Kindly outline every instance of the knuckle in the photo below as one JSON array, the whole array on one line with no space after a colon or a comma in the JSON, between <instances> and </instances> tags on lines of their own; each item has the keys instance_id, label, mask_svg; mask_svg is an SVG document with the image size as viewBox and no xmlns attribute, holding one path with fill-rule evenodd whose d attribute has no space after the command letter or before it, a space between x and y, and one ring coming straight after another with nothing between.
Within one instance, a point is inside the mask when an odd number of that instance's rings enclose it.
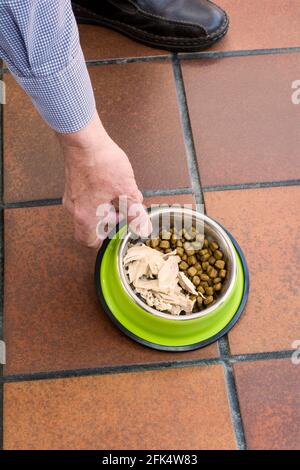
<instances>
[{"instance_id":1,"label":"knuckle","mask_svg":"<svg viewBox=\"0 0 300 470\"><path fill-rule=\"evenodd\" d=\"M80 207L76 207L76 205L73 209L73 218L75 223L80 225L84 225L86 223L87 217L85 211L83 211Z\"/></svg>"}]
</instances>

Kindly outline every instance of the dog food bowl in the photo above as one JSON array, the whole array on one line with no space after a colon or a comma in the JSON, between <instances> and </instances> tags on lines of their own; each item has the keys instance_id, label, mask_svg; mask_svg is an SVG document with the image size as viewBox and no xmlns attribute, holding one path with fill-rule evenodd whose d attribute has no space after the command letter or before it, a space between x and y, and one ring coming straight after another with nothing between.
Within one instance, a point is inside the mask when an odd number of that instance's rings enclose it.
<instances>
[{"instance_id":1,"label":"dog food bowl","mask_svg":"<svg viewBox=\"0 0 300 470\"><path fill-rule=\"evenodd\" d=\"M227 276L220 295L216 301L205 309L188 315L175 316L165 312L161 312L147 305L133 290L129 283L123 264L123 259L128 249L128 245L136 242L136 237L128 230L126 225L119 225L113 234L105 240L98 253L95 270L95 279L97 294L104 311L121 331L134 340L144 345L155 349L171 351L182 351L191 350L203 347L217 340L228 332L238 320L246 304L249 290L249 274L245 258L236 240L222 226L212 219L192 209L163 206L152 210L149 214L155 231L163 228L166 221L173 227L183 222L191 225L200 224L206 237L217 242L223 252L227 268Z\"/></svg>"}]
</instances>

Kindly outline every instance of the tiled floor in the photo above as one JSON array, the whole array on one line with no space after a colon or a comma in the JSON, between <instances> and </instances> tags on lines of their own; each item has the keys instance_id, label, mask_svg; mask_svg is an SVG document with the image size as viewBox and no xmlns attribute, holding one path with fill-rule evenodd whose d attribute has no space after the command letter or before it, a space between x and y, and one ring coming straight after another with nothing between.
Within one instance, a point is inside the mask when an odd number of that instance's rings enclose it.
<instances>
[{"instance_id":1,"label":"tiled floor","mask_svg":"<svg viewBox=\"0 0 300 470\"><path fill-rule=\"evenodd\" d=\"M95 253L79 246L73 241L72 224L60 204L63 187L63 166L60 151L54 136L34 110L29 100L6 71L7 103L3 108L3 121L1 129L3 177L1 192L1 260L4 251L4 284L0 278L4 302L0 302L4 338L7 346L7 361L0 384L0 394L3 398L4 449L245 449L300 449L300 364L292 363L292 354L300 335L299 265L300 261L300 158L300 106L291 104L292 82L299 79L299 37L300 2L293 0L218 0L231 17L231 28L227 37L210 51L178 57L140 45L114 32L93 26L80 26L80 32L102 120L111 134L130 156L140 188L146 193L145 203L194 203L203 197L207 214L222 222L235 236L246 254L251 276L250 296L246 309L238 323L220 343L188 353L167 353L151 350L134 343L118 331L101 311L94 289L93 276Z\"/></svg>"}]
</instances>

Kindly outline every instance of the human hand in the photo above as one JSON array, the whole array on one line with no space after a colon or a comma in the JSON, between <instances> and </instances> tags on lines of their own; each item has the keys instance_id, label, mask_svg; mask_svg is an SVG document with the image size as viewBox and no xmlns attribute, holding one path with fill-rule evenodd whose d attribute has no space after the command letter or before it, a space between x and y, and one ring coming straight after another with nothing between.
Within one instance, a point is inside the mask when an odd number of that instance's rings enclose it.
<instances>
[{"instance_id":1,"label":"human hand","mask_svg":"<svg viewBox=\"0 0 300 470\"><path fill-rule=\"evenodd\" d=\"M137 186L132 168L127 156L108 135L102 125L96 112L88 126L78 132L70 134L57 134L62 147L65 163L65 189L62 203L73 217L76 240L89 247L98 248L107 234L97 235L96 228L99 223L106 224L117 223L119 218L126 217L132 229L140 236L148 236L152 229L150 219L142 205L143 197ZM120 197L126 198L127 204L126 213L118 203ZM113 213L117 216L112 222ZM109 212L108 208L117 209ZM99 211L99 207L105 209Z\"/></svg>"}]
</instances>

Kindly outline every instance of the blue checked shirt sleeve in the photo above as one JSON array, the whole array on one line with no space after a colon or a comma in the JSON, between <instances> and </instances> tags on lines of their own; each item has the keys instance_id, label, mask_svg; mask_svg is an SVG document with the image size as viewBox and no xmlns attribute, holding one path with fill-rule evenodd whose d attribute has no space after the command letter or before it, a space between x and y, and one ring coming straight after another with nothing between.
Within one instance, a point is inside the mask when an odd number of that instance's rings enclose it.
<instances>
[{"instance_id":1,"label":"blue checked shirt sleeve","mask_svg":"<svg viewBox=\"0 0 300 470\"><path fill-rule=\"evenodd\" d=\"M77 131L86 126L94 113L95 109L94 94L80 44L78 31L70 0L0 0L0 55L6 62L15 79L31 98L35 106L43 118L52 128L61 133L68 133Z\"/></svg>"}]
</instances>

